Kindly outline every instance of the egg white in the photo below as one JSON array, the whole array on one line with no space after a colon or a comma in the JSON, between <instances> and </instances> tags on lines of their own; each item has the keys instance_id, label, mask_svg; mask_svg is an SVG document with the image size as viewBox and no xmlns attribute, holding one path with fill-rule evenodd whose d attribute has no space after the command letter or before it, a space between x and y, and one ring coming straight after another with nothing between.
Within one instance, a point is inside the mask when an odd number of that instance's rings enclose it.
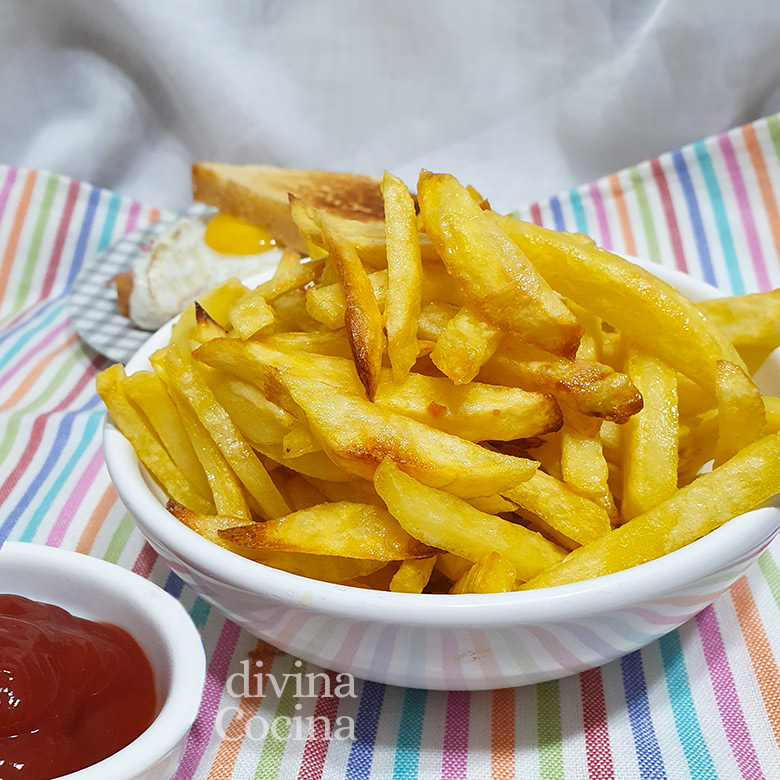
<instances>
[{"instance_id":1,"label":"egg white","mask_svg":"<svg viewBox=\"0 0 780 780\"><path fill-rule=\"evenodd\" d=\"M251 255L230 255L216 252L205 243L205 230L212 215L201 217L183 217L157 238L150 250L139 257L134 268L133 288L130 298L130 317L136 326L145 330L155 330L182 311L200 294L233 277L246 278L278 264L282 252L278 248Z\"/></svg>"}]
</instances>

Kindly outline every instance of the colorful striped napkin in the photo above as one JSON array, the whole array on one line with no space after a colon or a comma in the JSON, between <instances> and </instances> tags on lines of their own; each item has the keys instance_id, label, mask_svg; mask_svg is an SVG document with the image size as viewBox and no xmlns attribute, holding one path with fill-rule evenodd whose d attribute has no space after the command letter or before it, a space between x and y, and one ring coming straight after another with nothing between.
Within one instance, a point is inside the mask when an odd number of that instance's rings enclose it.
<instances>
[{"instance_id":1,"label":"colorful striped napkin","mask_svg":"<svg viewBox=\"0 0 780 780\"><path fill-rule=\"evenodd\" d=\"M244 778L570 778L780 778L780 581L778 540L743 579L691 622L639 652L581 675L526 688L483 692L429 692L357 681L353 696L335 696L331 677L319 676L315 696L296 697L290 685L279 693L270 685L256 698L233 697L224 684L249 659L262 662L267 678L319 672L244 633L201 600L146 545L114 493L103 464L99 430L103 412L93 387L94 376L107 362L81 343L66 318L65 295L84 261L118 237L159 217L156 210L94 187L45 172L0 167L0 537L69 548L110 560L146 576L182 600L203 635L210 665L198 717L177 780ZM780 285L780 114L673 152L519 211L522 217L556 228L586 232L606 247L678 268L733 293L763 290ZM335 734L337 724L351 722L354 739ZM315 716L319 720L309 734L299 726Z\"/></svg>"}]
</instances>

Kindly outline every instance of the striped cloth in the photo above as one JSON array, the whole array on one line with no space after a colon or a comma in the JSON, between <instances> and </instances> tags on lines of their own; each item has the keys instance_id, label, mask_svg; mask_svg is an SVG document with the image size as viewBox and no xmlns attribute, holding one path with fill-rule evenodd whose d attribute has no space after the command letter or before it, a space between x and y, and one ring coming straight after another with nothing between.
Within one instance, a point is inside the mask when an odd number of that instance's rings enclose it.
<instances>
[{"instance_id":1,"label":"striped cloth","mask_svg":"<svg viewBox=\"0 0 780 780\"><path fill-rule=\"evenodd\" d=\"M197 596L155 556L116 497L103 464L99 431L103 412L93 387L94 376L107 362L81 344L66 318L64 296L85 259L123 234L160 216L156 210L94 187L44 172L0 167L0 537L69 548L118 563L149 578L180 599L203 635L208 657L208 672L200 712L176 779L279 778L605 778L780 778L780 570L780 540L772 544L745 578L694 619L656 643L601 668L533 687L485 692L429 692L357 681L354 698L323 695L296 699L288 685L279 695L267 685L262 697L235 699L224 684L246 658L259 661L276 679L307 667L239 630ZM587 232L604 246L674 267L736 293L780 286L780 114L697 143L521 210L519 215L550 227ZM355 739L321 739L322 732L294 733L283 728L297 717L319 716L321 725L352 717ZM282 723L263 738L245 724Z\"/></svg>"}]
</instances>

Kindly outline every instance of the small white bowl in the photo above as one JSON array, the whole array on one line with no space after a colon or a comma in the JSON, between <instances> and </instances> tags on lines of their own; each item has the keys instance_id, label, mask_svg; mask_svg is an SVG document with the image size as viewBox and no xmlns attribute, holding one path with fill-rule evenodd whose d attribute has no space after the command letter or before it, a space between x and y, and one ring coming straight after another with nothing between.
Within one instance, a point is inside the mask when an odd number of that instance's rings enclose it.
<instances>
[{"instance_id":1,"label":"small white bowl","mask_svg":"<svg viewBox=\"0 0 780 780\"><path fill-rule=\"evenodd\" d=\"M739 516L700 540L662 558L622 572L584 582L531 591L485 595L421 595L372 591L311 580L244 559L203 539L166 512L160 492L140 464L130 445L108 419L104 431L105 460L117 491L149 543L197 593L251 633L302 658L340 672L391 684L434 689L486 689L535 683L576 673L605 663L648 644L695 615L740 577L780 529L778 497L771 504ZM696 301L721 296L718 290L677 272L639 263ZM148 355L168 342L170 324L156 333L127 365L128 373L148 367ZM780 363L776 355L761 368L763 389L776 395L780 384Z\"/></svg>"},{"instance_id":2,"label":"small white bowl","mask_svg":"<svg viewBox=\"0 0 780 780\"><path fill-rule=\"evenodd\" d=\"M205 655L201 638L191 620L179 602L154 584L116 565L78 553L29 543L7 542L0 549L0 593L14 594L61 607L78 617L112 623L125 629L136 639L150 661L155 678L158 713L152 724L134 741L113 755L91 766L63 776L60 780L169 780L176 772L184 751L188 734L198 712L205 676Z\"/></svg>"}]
</instances>

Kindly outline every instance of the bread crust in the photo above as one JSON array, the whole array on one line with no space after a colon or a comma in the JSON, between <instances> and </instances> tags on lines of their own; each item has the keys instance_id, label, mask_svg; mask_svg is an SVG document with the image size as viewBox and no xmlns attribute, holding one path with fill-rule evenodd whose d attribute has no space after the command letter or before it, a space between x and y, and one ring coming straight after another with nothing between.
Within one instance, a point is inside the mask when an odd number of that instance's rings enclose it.
<instances>
[{"instance_id":1,"label":"bread crust","mask_svg":"<svg viewBox=\"0 0 780 780\"><path fill-rule=\"evenodd\" d=\"M284 169L261 165L232 165L208 162L194 163L192 170L193 199L205 203L248 222L268 228L277 241L300 252L306 253L306 246L290 215L289 198L290 194L310 205L339 217L362 222L384 222L384 209L379 179L364 175L313 170Z\"/></svg>"}]
</instances>

